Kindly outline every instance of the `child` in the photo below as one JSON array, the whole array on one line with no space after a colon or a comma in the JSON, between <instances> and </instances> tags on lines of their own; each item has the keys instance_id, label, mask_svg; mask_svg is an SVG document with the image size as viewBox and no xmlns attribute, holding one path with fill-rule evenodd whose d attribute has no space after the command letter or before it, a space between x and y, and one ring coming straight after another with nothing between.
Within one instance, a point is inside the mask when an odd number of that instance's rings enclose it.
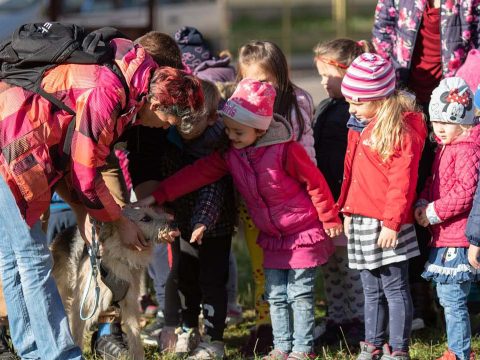
<instances>
[{"instance_id":1,"label":"child","mask_svg":"<svg viewBox=\"0 0 480 360\"><path fill-rule=\"evenodd\" d=\"M436 283L436 290L440 303L444 309L447 333L448 349L439 360L459 359L466 360L475 357L471 351L471 334L467 300L471 284L475 274L469 263L470 252L476 252L477 247L469 244L465 231L477 184L480 153L480 127L475 125L476 121L473 109L472 93L464 80L458 77L443 79L437 88L433 91L429 106L430 118L436 138L439 145L432 168L432 175L427 181L425 188L416 204L415 217L420 226L430 226L432 237L430 244L432 248L422 276ZM476 262L475 255L472 260Z\"/></svg>"},{"instance_id":2,"label":"child","mask_svg":"<svg viewBox=\"0 0 480 360\"><path fill-rule=\"evenodd\" d=\"M172 246L173 267L172 274L184 299L182 309L178 308L171 297L176 295L176 289L167 288L167 305L164 315L169 322L162 332L161 343L167 343L172 334L178 336L174 350L177 355L191 354L190 359L203 359L205 355L223 359L224 353L223 335L227 310L227 285L230 247L234 224L234 213L233 188L229 176L202 188L196 192L179 198L170 204L182 235ZM223 122L217 120L217 107L220 100L220 96L214 84L201 80L207 113L187 133L179 129L171 129L159 143L162 148L162 178L166 178L195 160L212 152L224 132ZM198 318L202 301L206 335L199 344ZM178 310L182 310L180 322Z\"/></svg>"},{"instance_id":3,"label":"child","mask_svg":"<svg viewBox=\"0 0 480 360\"><path fill-rule=\"evenodd\" d=\"M294 85L289 78L288 66L286 58L282 51L276 44L266 41L251 41L240 48L238 63L238 80L249 78L261 81L268 81L276 88L277 94L274 105L274 112L286 118L293 130L293 138L299 142L304 147L312 161L316 163L312 126L312 120L314 108L311 96L305 91ZM239 208L240 218L244 225L244 231L251 262L253 278L255 283L255 293L256 325L252 330L248 341L241 351L244 356L252 356L254 351L258 354L266 353L270 348L273 340L271 330L268 304L264 299L265 278L262 267L263 255L261 250L256 243L259 232L250 218L242 201Z\"/></svg>"},{"instance_id":4,"label":"child","mask_svg":"<svg viewBox=\"0 0 480 360\"><path fill-rule=\"evenodd\" d=\"M324 178L308 157L302 146L291 140L292 132L284 118L272 115L275 91L270 83L244 79L239 84L235 92L221 111L230 143L228 150L223 155L218 152L198 161L163 182L153 194L137 204L146 205L171 200L231 173L236 187L244 199L254 222L261 231L257 242L264 251L264 266L267 280L266 291L270 305L275 348L263 359L308 359L313 351L314 303L314 286L315 268L327 261L334 249L328 236L338 236L341 230L341 224L333 205L333 199ZM289 313L291 308L293 318Z\"/></svg>"},{"instance_id":5,"label":"child","mask_svg":"<svg viewBox=\"0 0 480 360\"><path fill-rule=\"evenodd\" d=\"M355 59L347 70L341 86L342 93L350 105L350 113L347 154L345 158L344 179L338 204L344 214L345 232L348 238L349 268L360 270L365 299L365 342L361 342L361 352L357 360L378 359L383 354L382 359L409 359L409 341L412 318L412 304L408 283L408 259L419 255L413 222L413 205L418 166L426 134L426 128L423 116L416 108L414 98L407 93L395 91L395 73L391 63L376 54L364 53ZM390 344L385 344L387 322L389 326Z\"/></svg>"},{"instance_id":6,"label":"child","mask_svg":"<svg viewBox=\"0 0 480 360\"><path fill-rule=\"evenodd\" d=\"M348 110L349 106L341 92L341 83L347 68L355 58L371 48L368 42L364 41L357 42L350 39L338 39L318 44L314 50L314 61L321 79L321 83L329 96L318 105L314 118L314 134L317 165L324 176L336 201L338 199L343 178L343 167L347 144L347 122L350 117ZM333 239L336 252L322 269L324 279L327 302L327 321L324 333L320 338L321 344L333 344L343 339L343 333L349 343L358 343L363 337L364 296L359 272L348 268L347 239L343 234Z\"/></svg>"}]
</instances>

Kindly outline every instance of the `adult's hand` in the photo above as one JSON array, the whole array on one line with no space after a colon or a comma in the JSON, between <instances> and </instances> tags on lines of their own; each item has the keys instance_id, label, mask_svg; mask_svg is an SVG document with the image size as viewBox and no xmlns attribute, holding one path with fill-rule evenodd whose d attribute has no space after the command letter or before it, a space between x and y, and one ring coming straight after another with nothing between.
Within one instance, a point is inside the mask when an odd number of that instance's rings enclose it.
<instances>
[{"instance_id":1,"label":"adult's hand","mask_svg":"<svg viewBox=\"0 0 480 360\"><path fill-rule=\"evenodd\" d=\"M150 246L145 239L143 234L138 226L126 217L122 215L119 219L115 221L121 241L125 246L131 249L141 251L148 248Z\"/></svg>"}]
</instances>

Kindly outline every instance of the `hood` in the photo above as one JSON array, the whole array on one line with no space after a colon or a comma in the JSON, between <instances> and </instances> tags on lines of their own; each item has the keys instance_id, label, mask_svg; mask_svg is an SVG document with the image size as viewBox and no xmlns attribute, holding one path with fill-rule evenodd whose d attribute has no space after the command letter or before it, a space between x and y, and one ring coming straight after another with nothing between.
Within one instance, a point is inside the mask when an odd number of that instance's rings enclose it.
<instances>
[{"instance_id":1,"label":"hood","mask_svg":"<svg viewBox=\"0 0 480 360\"><path fill-rule=\"evenodd\" d=\"M255 147L260 147L283 143L293 140L293 131L291 126L285 118L278 114L274 113L272 121L264 136L263 136L256 142Z\"/></svg>"},{"instance_id":2,"label":"hood","mask_svg":"<svg viewBox=\"0 0 480 360\"><path fill-rule=\"evenodd\" d=\"M225 56L227 57L216 58L214 57L201 63L196 67L195 68L193 72L194 75L197 75L198 72L205 70L208 68L229 67L230 63L231 60L229 56Z\"/></svg>"}]
</instances>

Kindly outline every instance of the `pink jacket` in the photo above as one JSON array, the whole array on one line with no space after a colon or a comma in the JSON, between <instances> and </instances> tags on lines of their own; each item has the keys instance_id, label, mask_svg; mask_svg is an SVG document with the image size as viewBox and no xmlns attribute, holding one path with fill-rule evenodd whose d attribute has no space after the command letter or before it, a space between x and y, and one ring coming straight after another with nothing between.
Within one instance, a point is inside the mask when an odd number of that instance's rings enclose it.
<instances>
[{"instance_id":1,"label":"pink jacket","mask_svg":"<svg viewBox=\"0 0 480 360\"><path fill-rule=\"evenodd\" d=\"M260 139L256 145L239 150L231 148L223 156L217 153L198 161L161 183L153 194L158 203L174 199L199 187L217 180L229 172L232 176L236 187L244 199L253 221L260 231L257 242L264 250L264 266L272 268L305 268L312 267L325 263L333 251L333 245L323 229L332 227L340 223L328 185L318 169L309 159L302 147L298 143L290 141L291 133L285 134L286 123L284 119L271 125L266 135Z\"/></svg>"},{"instance_id":2,"label":"pink jacket","mask_svg":"<svg viewBox=\"0 0 480 360\"><path fill-rule=\"evenodd\" d=\"M468 216L472 207L473 200L477 185L480 160L480 126L476 126L450 144L442 146L437 150L432 169L432 175L427 181L425 188L417 202L417 206L428 202L427 212L431 225L432 238L431 247L468 247L469 243L465 235Z\"/></svg>"}]
</instances>

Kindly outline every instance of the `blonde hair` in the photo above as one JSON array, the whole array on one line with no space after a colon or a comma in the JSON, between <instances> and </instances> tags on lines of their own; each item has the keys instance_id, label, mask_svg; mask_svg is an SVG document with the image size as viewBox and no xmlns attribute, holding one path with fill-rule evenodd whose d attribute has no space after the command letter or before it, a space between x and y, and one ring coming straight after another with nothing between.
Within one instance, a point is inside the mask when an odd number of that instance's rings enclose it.
<instances>
[{"instance_id":1,"label":"blonde hair","mask_svg":"<svg viewBox=\"0 0 480 360\"><path fill-rule=\"evenodd\" d=\"M329 63L328 60L333 60L338 63L338 65L332 64L338 68L342 75L344 75L347 69L356 57L366 52L375 52L372 43L366 40L355 41L347 38L341 38L318 43L313 50L314 54L314 60Z\"/></svg>"},{"instance_id":2,"label":"blonde hair","mask_svg":"<svg viewBox=\"0 0 480 360\"><path fill-rule=\"evenodd\" d=\"M397 148L402 146L404 134L409 131L404 119L404 112L421 112L416 103L413 95L405 91L400 91L396 90L394 93L385 99L371 102L377 107L376 114L377 119L372 131L371 137L372 143L371 148L377 152L384 162L388 160L394 153Z\"/></svg>"}]
</instances>

